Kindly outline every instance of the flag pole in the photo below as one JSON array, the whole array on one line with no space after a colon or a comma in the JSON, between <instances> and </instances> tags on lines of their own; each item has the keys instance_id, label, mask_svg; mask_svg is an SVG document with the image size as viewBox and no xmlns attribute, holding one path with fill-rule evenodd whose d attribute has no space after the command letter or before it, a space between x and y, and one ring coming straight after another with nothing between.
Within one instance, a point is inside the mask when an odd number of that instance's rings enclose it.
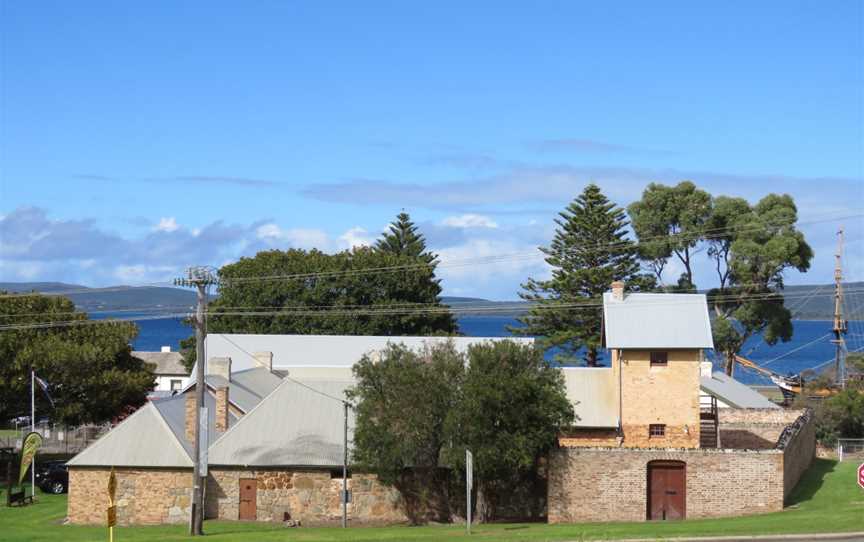
<instances>
[{"instance_id":1,"label":"flag pole","mask_svg":"<svg viewBox=\"0 0 864 542\"><path fill-rule=\"evenodd\" d=\"M31 432L35 432L35 380L35 371L31 366ZM35 453L31 464L31 495L35 501L35 479L36 460Z\"/></svg>"}]
</instances>

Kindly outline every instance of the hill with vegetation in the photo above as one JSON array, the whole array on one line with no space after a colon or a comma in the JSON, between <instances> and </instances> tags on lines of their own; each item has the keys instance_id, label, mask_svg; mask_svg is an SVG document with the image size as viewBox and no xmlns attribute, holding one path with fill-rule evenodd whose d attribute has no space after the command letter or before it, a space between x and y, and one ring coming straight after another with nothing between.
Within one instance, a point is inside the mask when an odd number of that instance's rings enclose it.
<instances>
[{"instance_id":1,"label":"hill with vegetation","mask_svg":"<svg viewBox=\"0 0 864 542\"><path fill-rule=\"evenodd\" d=\"M145 286L116 286L101 288L92 288L81 285L58 282L1 282L0 290L16 293L36 292L63 295L71 299L79 310L88 311L98 310L103 311L135 309L153 309L160 308L183 310L195 306L196 294L191 290L171 287ZM792 310L795 319L823 320L830 319L833 313L833 284L818 285L795 285L785 287L785 305ZM464 315L490 315L514 317L524 315L530 305L524 301L494 301L473 297L444 296L441 301L457 310ZM852 282L844 285L846 292L846 317L851 320L864 320L864 282Z\"/></svg>"}]
</instances>

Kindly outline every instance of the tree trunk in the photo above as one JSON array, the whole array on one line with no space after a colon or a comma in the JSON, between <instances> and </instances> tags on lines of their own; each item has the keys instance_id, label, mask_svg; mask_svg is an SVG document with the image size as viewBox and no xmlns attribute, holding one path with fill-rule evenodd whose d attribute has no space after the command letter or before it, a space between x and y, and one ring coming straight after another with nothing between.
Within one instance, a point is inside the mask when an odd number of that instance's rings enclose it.
<instances>
[{"instance_id":1,"label":"tree trunk","mask_svg":"<svg viewBox=\"0 0 864 542\"><path fill-rule=\"evenodd\" d=\"M586 365L589 367L597 367L597 359L598 358L597 349L589 348L586 353Z\"/></svg>"},{"instance_id":2,"label":"tree trunk","mask_svg":"<svg viewBox=\"0 0 864 542\"><path fill-rule=\"evenodd\" d=\"M486 523L491 520L492 515L491 504L484 483L480 482L477 487L475 516L476 516L476 523Z\"/></svg>"},{"instance_id":3,"label":"tree trunk","mask_svg":"<svg viewBox=\"0 0 864 542\"><path fill-rule=\"evenodd\" d=\"M728 376L732 377L734 373L734 369L736 361L735 360L735 352L726 352L726 364L725 371Z\"/></svg>"}]
</instances>

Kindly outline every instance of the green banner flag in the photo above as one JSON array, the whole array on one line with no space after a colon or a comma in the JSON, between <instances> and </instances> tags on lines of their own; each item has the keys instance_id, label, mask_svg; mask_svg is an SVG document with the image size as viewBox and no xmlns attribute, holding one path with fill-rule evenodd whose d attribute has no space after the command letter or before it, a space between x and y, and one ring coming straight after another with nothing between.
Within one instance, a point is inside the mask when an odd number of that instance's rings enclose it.
<instances>
[{"instance_id":1,"label":"green banner flag","mask_svg":"<svg viewBox=\"0 0 864 542\"><path fill-rule=\"evenodd\" d=\"M41 434L34 432L30 432L25 438L22 444L22 453L21 458L19 480L18 485L22 483L26 473L33 460L38 449L41 445L43 440Z\"/></svg>"}]
</instances>

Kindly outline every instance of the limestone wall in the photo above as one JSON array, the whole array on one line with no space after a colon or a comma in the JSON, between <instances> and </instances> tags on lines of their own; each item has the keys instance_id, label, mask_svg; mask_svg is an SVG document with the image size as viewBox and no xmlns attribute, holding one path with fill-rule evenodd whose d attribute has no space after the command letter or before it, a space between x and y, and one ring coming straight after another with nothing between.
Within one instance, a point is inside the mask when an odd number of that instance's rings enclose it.
<instances>
[{"instance_id":1,"label":"limestone wall","mask_svg":"<svg viewBox=\"0 0 864 542\"><path fill-rule=\"evenodd\" d=\"M116 501L118 523L122 525L143 524L182 523L188 521L191 508L191 470L177 469L139 469L117 468L115 472L117 483ZM70 467L69 475L68 517L72 524L105 524L108 504L107 486L110 469L98 468Z\"/></svg>"},{"instance_id":2,"label":"limestone wall","mask_svg":"<svg viewBox=\"0 0 864 542\"><path fill-rule=\"evenodd\" d=\"M784 497L787 498L797 484L803 474L811 464L816 453L815 424L811 411L807 410L792 424L788 428L780 438L778 446L784 452Z\"/></svg>"},{"instance_id":3,"label":"limestone wall","mask_svg":"<svg viewBox=\"0 0 864 542\"><path fill-rule=\"evenodd\" d=\"M257 521L282 521L286 514L305 525L335 524L341 522L342 512L339 496L342 482L341 478L332 478L328 470L241 470L211 469L208 478L205 512L208 518L237 520L239 513L239 490L241 478L255 478L257 485ZM375 524L398 523L407 521L398 491L377 481L376 476L369 474L353 473L348 482L348 488L352 493L352 501L347 507L349 521L355 524Z\"/></svg>"},{"instance_id":4,"label":"limestone wall","mask_svg":"<svg viewBox=\"0 0 864 542\"><path fill-rule=\"evenodd\" d=\"M793 409L749 409L727 408L719 410L721 446L725 448L752 449L773 449L784 429L802 415L805 410Z\"/></svg>"},{"instance_id":5,"label":"limestone wall","mask_svg":"<svg viewBox=\"0 0 864 542\"><path fill-rule=\"evenodd\" d=\"M644 521L647 515L647 492L648 462L656 460L682 460L686 465L686 514L688 518L703 518L751 514L783 510L784 478L783 452L778 450L730 450L696 449L642 450L621 448L558 448L551 454L549 467L548 516L549 523L597 521Z\"/></svg>"}]
</instances>

